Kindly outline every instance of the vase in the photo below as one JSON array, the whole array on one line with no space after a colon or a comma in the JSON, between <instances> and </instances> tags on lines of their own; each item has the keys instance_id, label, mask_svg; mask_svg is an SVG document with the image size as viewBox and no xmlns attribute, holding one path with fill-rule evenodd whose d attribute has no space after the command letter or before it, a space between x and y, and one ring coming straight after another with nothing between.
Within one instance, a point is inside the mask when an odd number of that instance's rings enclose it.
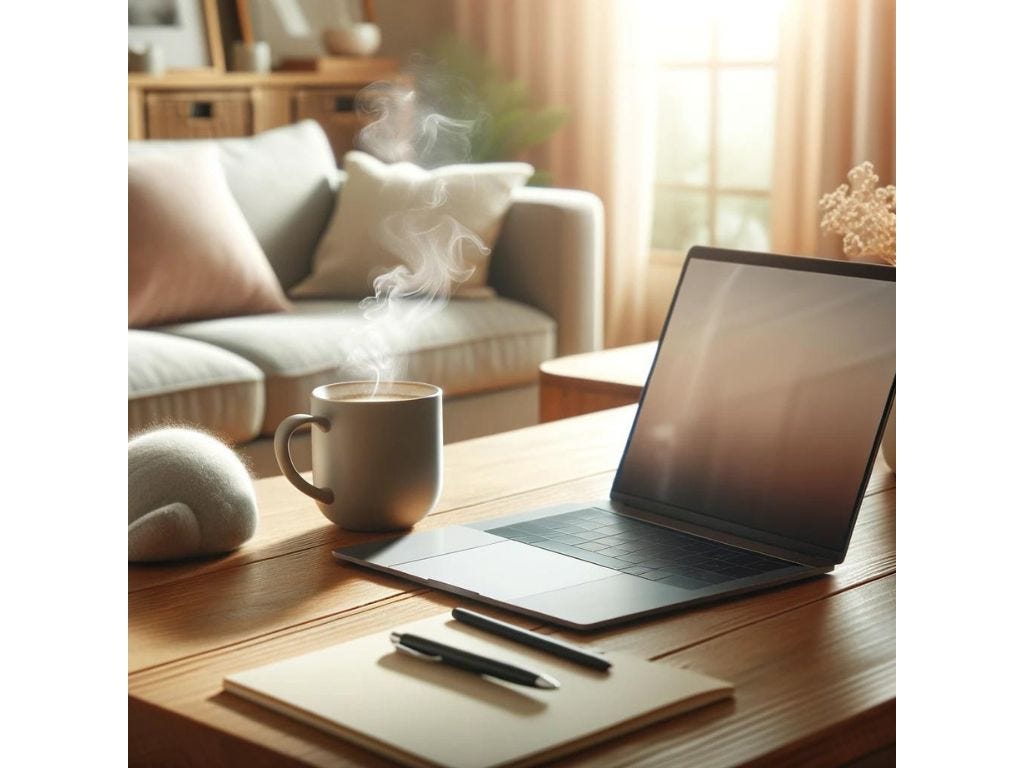
<instances>
[{"instance_id":1,"label":"vase","mask_svg":"<svg viewBox=\"0 0 1024 768\"><path fill-rule=\"evenodd\" d=\"M896 470L896 404L894 399L883 434L882 445L882 451L883 457L888 466L895 472Z\"/></svg>"},{"instance_id":2,"label":"vase","mask_svg":"<svg viewBox=\"0 0 1024 768\"><path fill-rule=\"evenodd\" d=\"M361 56L369 56L376 52L381 43L381 32L379 27L375 24L367 22L358 22L345 27L328 29L323 32L323 41L325 46L330 53L336 55Z\"/></svg>"},{"instance_id":3,"label":"vase","mask_svg":"<svg viewBox=\"0 0 1024 768\"><path fill-rule=\"evenodd\" d=\"M257 41L249 43L236 40L233 46L232 63L232 70L238 72L267 73L271 71L271 51L268 43L264 41Z\"/></svg>"},{"instance_id":4,"label":"vase","mask_svg":"<svg viewBox=\"0 0 1024 768\"><path fill-rule=\"evenodd\" d=\"M128 54L128 72L140 72L152 75L162 75L165 71L166 67L163 49L159 45L151 44L147 44L136 47L129 47Z\"/></svg>"}]
</instances>

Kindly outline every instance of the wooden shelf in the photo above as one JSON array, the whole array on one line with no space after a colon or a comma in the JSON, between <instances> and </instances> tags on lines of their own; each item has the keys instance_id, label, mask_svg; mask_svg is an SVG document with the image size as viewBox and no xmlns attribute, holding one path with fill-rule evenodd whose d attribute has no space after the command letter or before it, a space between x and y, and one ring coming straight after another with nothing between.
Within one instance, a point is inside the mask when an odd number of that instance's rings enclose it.
<instances>
[{"instance_id":1,"label":"wooden shelf","mask_svg":"<svg viewBox=\"0 0 1024 768\"><path fill-rule=\"evenodd\" d=\"M353 58L349 66L320 71L278 71L264 74L235 72L171 72L157 76L139 73L128 73L128 88L142 88L146 90L178 90L196 88L243 88L259 86L289 88L299 86L367 84L376 80L394 78L400 69L398 59L382 58Z\"/></svg>"},{"instance_id":2,"label":"wooden shelf","mask_svg":"<svg viewBox=\"0 0 1024 768\"><path fill-rule=\"evenodd\" d=\"M319 121L327 133L338 160L350 149L359 124L353 108L354 97L358 90L374 82L396 78L400 73L397 59L353 57L349 60L333 61L330 71L292 71L261 74L228 72L170 72L159 76L137 73L128 74L128 139L222 137L248 135L295 122L310 117ZM230 106L244 105L244 119L213 119ZM195 102L197 109L190 108L190 101ZM210 122L202 122L208 114Z\"/></svg>"}]
</instances>

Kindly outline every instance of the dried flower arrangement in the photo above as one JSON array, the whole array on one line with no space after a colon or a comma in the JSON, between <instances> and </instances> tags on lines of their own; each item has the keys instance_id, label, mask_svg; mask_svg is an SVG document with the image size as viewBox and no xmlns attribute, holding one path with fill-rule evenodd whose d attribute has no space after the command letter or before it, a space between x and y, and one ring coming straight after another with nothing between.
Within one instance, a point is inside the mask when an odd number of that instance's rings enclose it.
<instances>
[{"instance_id":1,"label":"dried flower arrangement","mask_svg":"<svg viewBox=\"0 0 1024 768\"><path fill-rule=\"evenodd\" d=\"M843 184L833 192L823 196L818 203L823 212L821 226L824 233L842 235L844 255L852 259L876 259L892 265L896 264L896 191L893 185L878 189L879 179L871 162L863 162L848 173L849 184Z\"/></svg>"}]
</instances>

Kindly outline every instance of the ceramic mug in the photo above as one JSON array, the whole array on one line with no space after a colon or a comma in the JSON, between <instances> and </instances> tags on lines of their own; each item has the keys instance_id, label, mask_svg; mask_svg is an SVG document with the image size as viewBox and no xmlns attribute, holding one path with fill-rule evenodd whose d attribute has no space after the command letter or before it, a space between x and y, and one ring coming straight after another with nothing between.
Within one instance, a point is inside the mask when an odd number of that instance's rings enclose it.
<instances>
[{"instance_id":1,"label":"ceramic mug","mask_svg":"<svg viewBox=\"0 0 1024 768\"><path fill-rule=\"evenodd\" d=\"M438 500L442 485L442 392L437 386L414 382L343 382L320 386L311 392L311 414L295 414L284 419L275 431L274 450L281 472L300 491L313 498L324 515L338 526L355 531L385 531L409 528L428 514ZM295 429L311 424L312 485L295 470L289 451L289 440Z\"/></svg>"},{"instance_id":2,"label":"ceramic mug","mask_svg":"<svg viewBox=\"0 0 1024 768\"><path fill-rule=\"evenodd\" d=\"M271 52L269 44L263 40L250 43L235 40L232 51L232 71L243 72L266 73L271 72Z\"/></svg>"},{"instance_id":3,"label":"ceramic mug","mask_svg":"<svg viewBox=\"0 0 1024 768\"><path fill-rule=\"evenodd\" d=\"M166 69L165 59L163 50L159 45L151 44L146 44L141 46L129 47L128 56L128 71L146 73L152 75L162 75Z\"/></svg>"}]
</instances>

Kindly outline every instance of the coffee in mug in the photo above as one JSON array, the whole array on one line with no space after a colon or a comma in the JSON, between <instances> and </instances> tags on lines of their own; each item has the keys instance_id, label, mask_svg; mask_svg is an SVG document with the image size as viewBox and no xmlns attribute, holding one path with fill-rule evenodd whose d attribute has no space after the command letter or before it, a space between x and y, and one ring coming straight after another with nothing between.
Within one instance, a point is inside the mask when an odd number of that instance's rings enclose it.
<instances>
[{"instance_id":1,"label":"coffee in mug","mask_svg":"<svg viewBox=\"0 0 1024 768\"><path fill-rule=\"evenodd\" d=\"M312 390L310 414L295 414L284 419L276 430L274 445L277 461L286 478L298 489L313 498L324 515L339 526L353 531L384 531L410 528L432 510L440 495L442 483L442 392L437 386L415 382L370 382L331 383ZM308 483L293 466L288 447L292 432L307 424L311 425L313 484Z\"/></svg>"}]
</instances>

